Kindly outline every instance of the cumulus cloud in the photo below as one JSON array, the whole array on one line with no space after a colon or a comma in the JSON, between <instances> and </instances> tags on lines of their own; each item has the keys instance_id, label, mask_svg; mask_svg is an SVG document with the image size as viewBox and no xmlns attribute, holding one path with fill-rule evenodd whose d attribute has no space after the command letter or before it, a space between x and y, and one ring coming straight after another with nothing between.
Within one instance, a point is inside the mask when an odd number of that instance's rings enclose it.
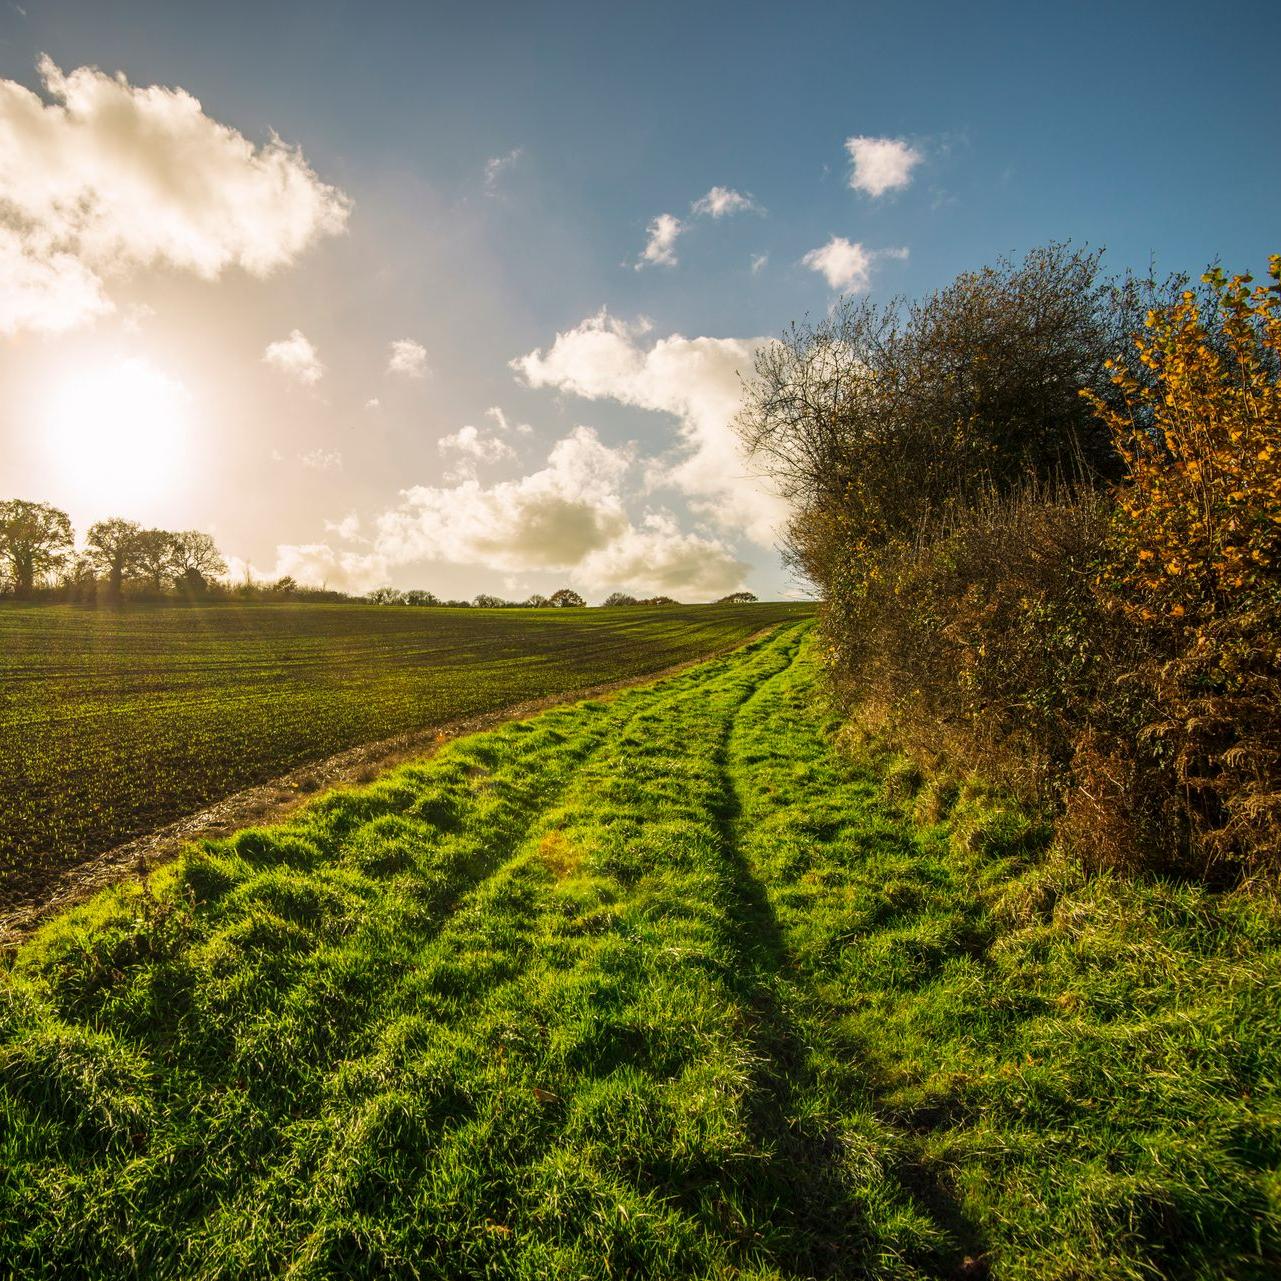
<instances>
[{"instance_id":1,"label":"cumulus cloud","mask_svg":"<svg viewBox=\"0 0 1281 1281\"><path fill-rule=\"evenodd\" d=\"M297 545L283 544L277 546L277 561L274 571L266 576L273 580L288 575L301 584L355 593L360 593L386 582L390 570L386 562L377 552L368 553L337 549L324 542Z\"/></svg>"},{"instance_id":2,"label":"cumulus cloud","mask_svg":"<svg viewBox=\"0 0 1281 1281\"><path fill-rule=\"evenodd\" d=\"M342 467L343 457L340 451L317 448L300 455L300 462L304 468L323 471L336 470Z\"/></svg>"},{"instance_id":3,"label":"cumulus cloud","mask_svg":"<svg viewBox=\"0 0 1281 1281\"><path fill-rule=\"evenodd\" d=\"M755 351L766 340L672 336L647 344L647 326L627 326L602 311L571 330L558 334L549 349L534 351L510 363L529 386L554 388L590 399L606 399L673 415L678 421L678 444L673 456L654 469L656 481L683 490L698 513L728 529L740 531L764 546L772 546L786 516L785 504L775 491L748 467L732 424L741 402L740 374L751 375Z\"/></svg>"},{"instance_id":4,"label":"cumulus cloud","mask_svg":"<svg viewBox=\"0 0 1281 1281\"><path fill-rule=\"evenodd\" d=\"M361 529L361 523L358 514L351 512L336 522L325 521L325 531L335 533L341 538L347 541L352 541L359 536Z\"/></svg>"},{"instance_id":5,"label":"cumulus cloud","mask_svg":"<svg viewBox=\"0 0 1281 1281\"><path fill-rule=\"evenodd\" d=\"M912 172L924 159L922 153L902 139L854 136L846 139L845 146L852 161L848 186L877 198L889 191L904 188L910 184Z\"/></svg>"},{"instance_id":6,"label":"cumulus cloud","mask_svg":"<svg viewBox=\"0 0 1281 1281\"><path fill-rule=\"evenodd\" d=\"M523 154L523 148L517 147L504 155L489 158L485 165L485 176L484 180L486 193L490 195L497 194L499 184L504 173L517 164Z\"/></svg>"},{"instance_id":7,"label":"cumulus cloud","mask_svg":"<svg viewBox=\"0 0 1281 1281\"><path fill-rule=\"evenodd\" d=\"M810 251L801 260L803 265L823 275L831 288L848 292L863 292L869 287L872 256L861 243L851 242L843 237L833 236L825 245Z\"/></svg>"},{"instance_id":8,"label":"cumulus cloud","mask_svg":"<svg viewBox=\"0 0 1281 1281\"><path fill-rule=\"evenodd\" d=\"M114 309L100 278L71 253L49 250L37 251L33 237L25 237L9 227L0 226L0 333L11 334L24 330L51 333L65 332Z\"/></svg>"},{"instance_id":9,"label":"cumulus cloud","mask_svg":"<svg viewBox=\"0 0 1281 1281\"><path fill-rule=\"evenodd\" d=\"M659 265L674 267L679 261L675 252L675 242L685 229L682 221L670 213L662 213L652 220L647 226L648 240L640 258L635 265L638 271L647 265Z\"/></svg>"},{"instance_id":10,"label":"cumulus cloud","mask_svg":"<svg viewBox=\"0 0 1281 1281\"><path fill-rule=\"evenodd\" d=\"M429 564L472 565L511 575L555 572L586 591L623 589L646 595L659 593L698 597L721 596L741 586L747 568L724 539L702 530L687 530L666 510L649 510L636 522L628 513L624 496L637 467L631 447L608 447L590 427L580 426L553 445L543 466L519 478L484 485L473 475L440 485L418 486L402 491L399 504L374 519L368 531L354 512L324 526L337 540L278 546L275 569L265 574L238 562L236 572L274 579L288 573L301 582L360 592L385 582L397 568ZM481 434L465 428L454 434L464 454L488 450Z\"/></svg>"},{"instance_id":11,"label":"cumulus cloud","mask_svg":"<svg viewBox=\"0 0 1281 1281\"><path fill-rule=\"evenodd\" d=\"M46 56L38 67L48 101L12 80L0 82L0 328L62 331L110 311L107 278L157 264L187 270L212 280L234 265L260 277L292 262L319 238L343 231L351 208L347 196L319 179L300 151L274 136L262 147L205 114L199 101L181 88L140 87L87 66L65 74Z\"/></svg>"},{"instance_id":12,"label":"cumulus cloud","mask_svg":"<svg viewBox=\"0 0 1281 1281\"><path fill-rule=\"evenodd\" d=\"M446 479L459 479L474 475L477 464L491 465L498 462L515 458L515 452L507 443L496 436L485 434L472 425L463 425L457 432L442 437L437 444L440 452L447 455L451 454L457 457L456 469Z\"/></svg>"},{"instance_id":13,"label":"cumulus cloud","mask_svg":"<svg viewBox=\"0 0 1281 1281\"><path fill-rule=\"evenodd\" d=\"M713 187L691 205L691 213L718 218L743 211L764 212L750 194L745 195L735 190L717 185Z\"/></svg>"},{"instance_id":14,"label":"cumulus cloud","mask_svg":"<svg viewBox=\"0 0 1281 1281\"><path fill-rule=\"evenodd\" d=\"M406 338L393 341L390 346L388 368L388 372L412 378L423 378L427 373L427 352L425 347L415 340Z\"/></svg>"},{"instance_id":15,"label":"cumulus cloud","mask_svg":"<svg viewBox=\"0 0 1281 1281\"><path fill-rule=\"evenodd\" d=\"M294 329L288 338L270 343L264 351L263 361L305 385L315 385L324 374L324 367L313 344L299 329Z\"/></svg>"},{"instance_id":16,"label":"cumulus cloud","mask_svg":"<svg viewBox=\"0 0 1281 1281\"><path fill-rule=\"evenodd\" d=\"M376 551L392 563L439 560L484 566L510 572L571 568L627 530L629 523L620 494L623 476L633 464L630 450L607 447L590 427L579 427L552 448L545 467L519 479L483 486L473 477L451 486L417 486L404 491L400 506L377 519Z\"/></svg>"},{"instance_id":17,"label":"cumulus cloud","mask_svg":"<svg viewBox=\"0 0 1281 1281\"><path fill-rule=\"evenodd\" d=\"M748 568L722 540L682 530L670 512L647 513L640 526L631 526L603 547L588 554L578 568L576 580L593 589L625 590L643 595L667 594L672 595L721 596L740 588Z\"/></svg>"}]
</instances>

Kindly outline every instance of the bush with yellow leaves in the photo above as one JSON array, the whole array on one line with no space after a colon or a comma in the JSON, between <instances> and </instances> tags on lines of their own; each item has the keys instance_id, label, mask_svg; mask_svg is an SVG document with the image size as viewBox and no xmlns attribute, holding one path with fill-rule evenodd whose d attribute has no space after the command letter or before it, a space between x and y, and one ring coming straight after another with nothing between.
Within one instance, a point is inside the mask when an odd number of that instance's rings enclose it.
<instances>
[{"instance_id":1,"label":"bush with yellow leaves","mask_svg":"<svg viewBox=\"0 0 1281 1281\"><path fill-rule=\"evenodd\" d=\"M1204 275L1205 296L1185 292L1178 301L1148 314L1145 334L1137 340L1139 371L1117 364L1112 371L1122 408L1086 392L1128 463L1129 479L1119 489L1106 559L1097 584L1104 601L1142 633L1149 660L1123 677L1142 686L1157 714L1139 730L1139 750L1170 769L1189 847L1207 860L1273 861L1281 851L1281 255L1271 258L1269 285L1214 270Z\"/></svg>"}]
</instances>

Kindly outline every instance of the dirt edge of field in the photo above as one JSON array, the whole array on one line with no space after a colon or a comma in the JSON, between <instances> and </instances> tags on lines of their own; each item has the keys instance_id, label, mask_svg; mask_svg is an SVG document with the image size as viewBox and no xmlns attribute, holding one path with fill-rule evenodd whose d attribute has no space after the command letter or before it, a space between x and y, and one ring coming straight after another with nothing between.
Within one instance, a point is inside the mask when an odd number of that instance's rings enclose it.
<instances>
[{"instance_id":1,"label":"dirt edge of field","mask_svg":"<svg viewBox=\"0 0 1281 1281\"><path fill-rule=\"evenodd\" d=\"M278 822L325 791L344 786L367 784L388 770L404 763L428 758L448 742L558 706L616 694L668 678L745 647L789 624L781 621L761 629L742 640L681 663L644 674L531 699L350 748L224 798L146 834L92 856L55 876L29 894L26 902L0 913L0 947L12 947L35 930L46 918L87 899L103 889L134 876L142 876L177 857L185 847L199 840L225 838L241 828Z\"/></svg>"}]
</instances>

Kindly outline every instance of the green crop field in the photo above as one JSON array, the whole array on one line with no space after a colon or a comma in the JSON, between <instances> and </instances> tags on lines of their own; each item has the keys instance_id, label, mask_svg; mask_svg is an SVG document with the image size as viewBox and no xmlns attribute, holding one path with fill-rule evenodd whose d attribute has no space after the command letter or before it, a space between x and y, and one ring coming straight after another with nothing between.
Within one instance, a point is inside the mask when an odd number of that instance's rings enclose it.
<instances>
[{"instance_id":1,"label":"green crop field","mask_svg":"<svg viewBox=\"0 0 1281 1281\"><path fill-rule=\"evenodd\" d=\"M622 1277L1263 1278L1281 1267L1281 913L1274 900L1156 881L1080 877L1044 859L1044 835L1014 811L972 789L930 827L913 824L911 775L835 749L806 622L654 685L552 711L459 741L364 788L324 795L281 826L243 831L61 917L6 959L0 987L0 1259L19 1276L571 1278Z\"/></svg>"},{"instance_id":2,"label":"green crop field","mask_svg":"<svg viewBox=\"0 0 1281 1281\"><path fill-rule=\"evenodd\" d=\"M0 608L0 908L71 863L230 793L351 746L534 698L654 671L731 646L772 622L809 613L808 605L766 604L750 606L591 610L463 610L327 605L275 605L88 611L66 607Z\"/></svg>"}]
</instances>

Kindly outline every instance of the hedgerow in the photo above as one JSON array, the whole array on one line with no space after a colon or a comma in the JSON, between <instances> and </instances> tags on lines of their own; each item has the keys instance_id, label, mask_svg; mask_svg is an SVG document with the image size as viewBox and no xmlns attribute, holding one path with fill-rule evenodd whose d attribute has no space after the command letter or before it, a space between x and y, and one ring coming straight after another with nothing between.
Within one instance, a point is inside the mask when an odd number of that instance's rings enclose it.
<instances>
[{"instance_id":1,"label":"hedgerow","mask_svg":"<svg viewBox=\"0 0 1281 1281\"><path fill-rule=\"evenodd\" d=\"M762 353L740 423L745 440L794 502L788 549L795 565L823 589L822 626L832 682L854 724L903 744L926 770L994 779L1059 825L1061 839L1092 867L1171 869L1230 879L1276 863L1281 824L1281 436L1277 259L1270 286L1208 272L1200 292L1099 277L1099 256L1055 247L973 274L909 309L848 305L817 326L792 330ZM1139 364L1130 372L1122 355L1137 339Z\"/></svg>"}]
</instances>

